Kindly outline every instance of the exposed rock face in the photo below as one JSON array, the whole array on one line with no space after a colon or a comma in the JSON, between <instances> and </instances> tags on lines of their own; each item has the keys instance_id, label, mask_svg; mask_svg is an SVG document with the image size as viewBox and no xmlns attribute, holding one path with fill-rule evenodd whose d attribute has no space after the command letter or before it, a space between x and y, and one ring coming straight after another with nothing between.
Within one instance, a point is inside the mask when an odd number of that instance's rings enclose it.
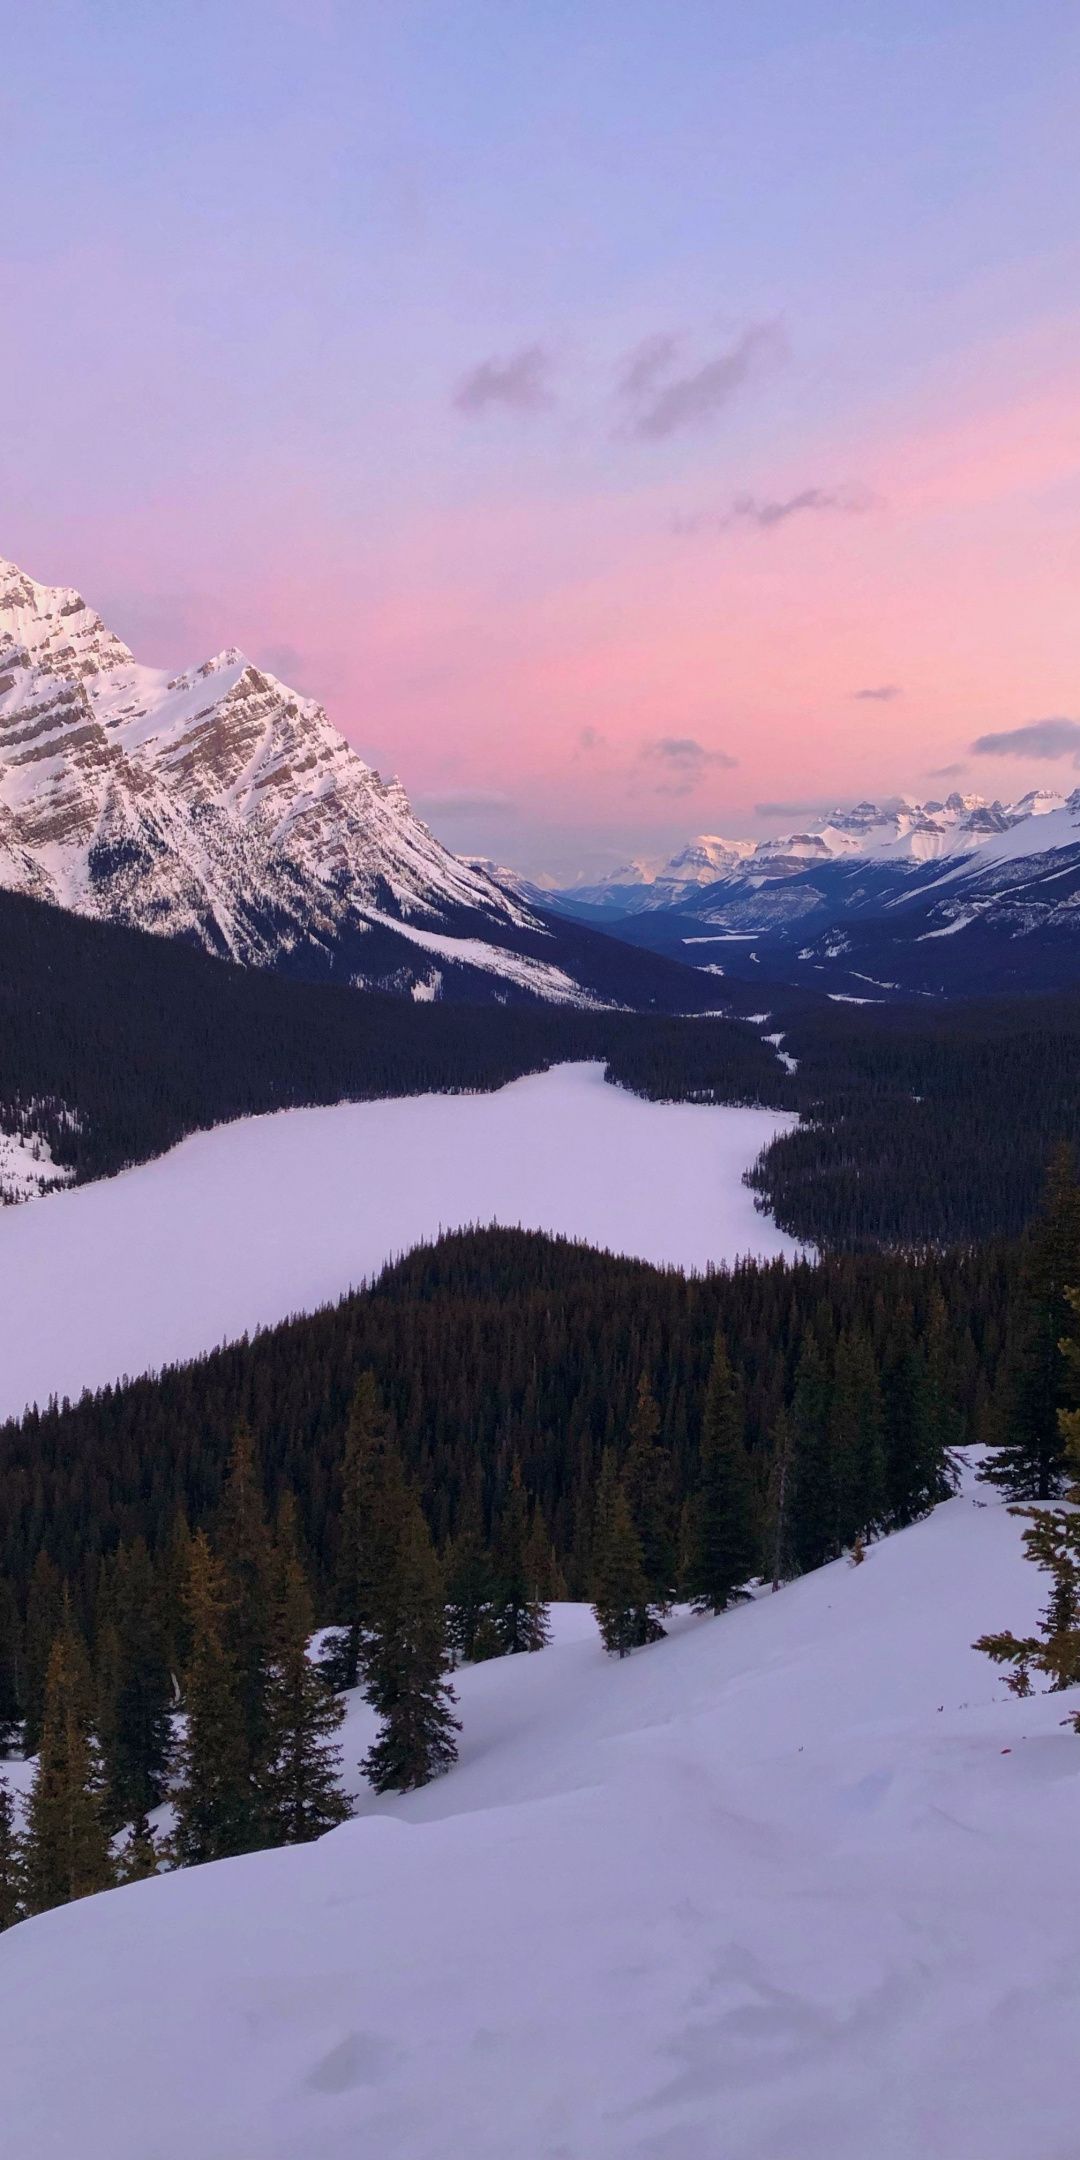
<instances>
[{"instance_id":1,"label":"exposed rock face","mask_svg":"<svg viewBox=\"0 0 1080 2160\"><path fill-rule=\"evenodd\" d=\"M272 962L301 942L365 931L372 914L439 927L463 912L494 936L540 927L525 907L478 868L452 856L414 815L398 782L384 782L340 736L318 704L295 693L231 649L176 677L142 666L75 591L39 585L11 564L0 561L0 883L84 911L195 939L240 961Z\"/></svg>"}]
</instances>

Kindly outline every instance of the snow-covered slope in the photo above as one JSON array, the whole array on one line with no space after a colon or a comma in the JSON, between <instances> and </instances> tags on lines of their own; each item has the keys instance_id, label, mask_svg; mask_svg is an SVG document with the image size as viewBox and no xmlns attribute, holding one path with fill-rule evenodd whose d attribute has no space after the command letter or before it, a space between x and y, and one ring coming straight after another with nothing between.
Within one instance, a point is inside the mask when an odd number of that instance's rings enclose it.
<instances>
[{"instance_id":1,"label":"snow-covered slope","mask_svg":"<svg viewBox=\"0 0 1080 2160\"><path fill-rule=\"evenodd\" d=\"M622 1664L603 1658L588 1615L562 1608L552 1648L460 1674L462 1761L448 1777L408 1798L376 1802L317 1845L217 1864L121 1890L24 1924L0 1940L5 2055L4 2134L21 2160L357 2160L917 2160L1074 2160L1080 2111L1080 1974L1074 1919L1080 1895L1080 1743L1060 1722L1072 1699L1012 1700L970 1641L988 1626L1031 1624L1040 1582L1020 1556L1020 1527L1002 1507L968 1494L913 1529L720 1619L694 1621ZM368 1742L368 1712L356 1710L344 1730L351 1766Z\"/></svg>"},{"instance_id":2,"label":"snow-covered slope","mask_svg":"<svg viewBox=\"0 0 1080 2160\"><path fill-rule=\"evenodd\" d=\"M222 1342L334 1300L415 1245L451 1229L491 1223L563 1233L621 1253L691 1270L753 1254L765 1258L798 1249L755 1204L741 1179L765 1146L795 1120L781 1111L649 1102L605 1082L600 1065L577 1065L525 1078L491 1094L416 1096L253 1117L194 1135L169 1153L111 1179L0 1211L0 1416L206 1352Z\"/></svg>"},{"instance_id":3,"label":"snow-covered slope","mask_svg":"<svg viewBox=\"0 0 1080 2160\"><path fill-rule=\"evenodd\" d=\"M175 677L140 664L75 591L39 585L10 563L0 562L0 885L152 931L187 937L241 962L273 965L428 997L457 994L680 1008L681 992L694 1007L697 986L643 973L639 959L597 940L595 951L542 917L534 903L446 849L414 814L398 781L383 782L334 728L324 711L230 649ZM438 966L417 947L418 930L444 938Z\"/></svg>"}]
</instances>

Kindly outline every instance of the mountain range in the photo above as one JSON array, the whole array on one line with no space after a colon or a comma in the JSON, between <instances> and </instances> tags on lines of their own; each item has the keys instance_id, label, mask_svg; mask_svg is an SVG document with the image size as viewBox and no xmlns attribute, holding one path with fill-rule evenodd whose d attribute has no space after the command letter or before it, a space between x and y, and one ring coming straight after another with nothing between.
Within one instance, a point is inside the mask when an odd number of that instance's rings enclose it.
<instances>
[{"instance_id":1,"label":"mountain range","mask_svg":"<svg viewBox=\"0 0 1080 2160\"><path fill-rule=\"evenodd\" d=\"M1061 989L1080 978L1080 788L1067 796L1037 789L1009 804L956 793L941 801L917 802L906 797L882 806L867 802L833 812L805 830L758 842L699 836L666 863L632 863L605 880L548 895L548 904L654 950L693 960L726 979L729 996L739 978L759 983L766 976L826 993L872 1001L899 994Z\"/></svg>"},{"instance_id":2,"label":"mountain range","mask_svg":"<svg viewBox=\"0 0 1080 2160\"><path fill-rule=\"evenodd\" d=\"M399 782L383 780L342 737L324 711L231 648L178 675L142 665L75 590L38 584L10 562L0 562L0 886L85 914L185 939L234 961L430 999L443 997L698 1010L716 1003L715 990L690 968L639 952L545 913L443 846L414 813Z\"/></svg>"}]
</instances>

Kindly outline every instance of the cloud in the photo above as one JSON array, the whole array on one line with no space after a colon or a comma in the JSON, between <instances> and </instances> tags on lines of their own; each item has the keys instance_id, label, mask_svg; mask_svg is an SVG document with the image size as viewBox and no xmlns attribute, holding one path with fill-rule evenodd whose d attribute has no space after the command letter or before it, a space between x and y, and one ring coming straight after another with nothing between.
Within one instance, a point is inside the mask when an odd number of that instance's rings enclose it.
<instances>
[{"instance_id":1,"label":"cloud","mask_svg":"<svg viewBox=\"0 0 1080 2160\"><path fill-rule=\"evenodd\" d=\"M589 752L605 748L607 744L607 739L603 732L590 725L586 725L579 730L578 745L582 751Z\"/></svg>"},{"instance_id":2,"label":"cloud","mask_svg":"<svg viewBox=\"0 0 1080 2160\"><path fill-rule=\"evenodd\" d=\"M1057 716L1044 718L1008 731L985 734L976 739L971 746L973 754L984 755L1026 757L1036 759L1057 759L1073 754L1075 762L1080 766L1080 722L1069 717Z\"/></svg>"},{"instance_id":3,"label":"cloud","mask_svg":"<svg viewBox=\"0 0 1080 2160\"><path fill-rule=\"evenodd\" d=\"M480 363L462 378L453 395L453 407L470 417L494 407L525 413L541 410L553 403L550 381L552 358L544 346L533 344L502 359L491 358Z\"/></svg>"},{"instance_id":4,"label":"cloud","mask_svg":"<svg viewBox=\"0 0 1080 2160\"><path fill-rule=\"evenodd\" d=\"M903 695L901 686L892 682L881 685L861 688L851 694L856 701L890 702Z\"/></svg>"},{"instance_id":5,"label":"cloud","mask_svg":"<svg viewBox=\"0 0 1080 2160\"><path fill-rule=\"evenodd\" d=\"M969 767L963 762L953 762L937 768L929 769L927 776L932 779L950 779L958 777L966 773Z\"/></svg>"},{"instance_id":6,"label":"cloud","mask_svg":"<svg viewBox=\"0 0 1080 2160\"><path fill-rule=\"evenodd\" d=\"M835 808L835 799L827 800L817 800L781 801L767 801L754 804L755 816L766 819L781 817L802 817L823 815Z\"/></svg>"},{"instance_id":7,"label":"cloud","mask_svg":"<svg viewBox=\"0 0 1080 2160\"><path fill-rule=\"evenodd\" d=\"M692 793L700 784L708 768L734 769L738 761L726 752L708 749L694 738L666 736L644 746L640 754L642 762L658 767L662 775L655 783L655 793L682 796Z\"/></svg>"},{"instance_id":8,"label":"cloud","mask_svg":"<svg viewBox=\"0 0 1080 2160\"><path fill-rule=\"evenodd\" d=\"M638 440L660 440L707 422L721 412L747 381L786 355L787 343L779 324L774 322L750 324L726 350L697 368L677 373L678 340L664 333L647 340L628 356L618 383L619 396L632 408L627 431Z\"/></svg>"},{"instance_id":9,"label":"cloud","mask_svg":"<svg viewBox=\"0 0 1080 2160\"><path fill-rule=\"evenodd\" d=\"M824 488L813 486L786 498L762 499L746 493L736 496L729 509L723 512L678 513L672 521L672 529L679 534L690 535L701 532L724 532L744 526L767 532L803 513L822 513L860 514L872 508L875 499L869 490L858 487Z\"/></svg>"}]
</instances>

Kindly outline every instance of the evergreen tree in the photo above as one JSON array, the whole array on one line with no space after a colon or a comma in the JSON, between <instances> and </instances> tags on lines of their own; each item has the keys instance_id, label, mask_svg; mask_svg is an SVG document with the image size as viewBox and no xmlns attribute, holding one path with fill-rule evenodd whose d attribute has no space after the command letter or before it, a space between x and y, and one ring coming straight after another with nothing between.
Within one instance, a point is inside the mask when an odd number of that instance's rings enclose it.
<instances>
[{"instance_id":1,"label":"evergreen tree","mask_svg":"<svg viewBox=\"0 0 1080 2160\"><path fill-rule=\"evenodd\" d=\"M45 1550L40 1548L35 1558L27 1598L24 1663L25 1685L24 1708L24 1749L29 1757L37 1752L41 1734L47 1672L54 1642L63 1624L63 1587L59 1571Z\"/></svg>"},{"instance_id":2,"label":"evergreen tree","mask_svg":"<svg viewBox=\"0 0 1080 2160\"><path fill-rule=\"evenodd\" d=\"M602 1461L594 1521L592 1602L605 1650L622 1658L641 1643L643 1613L649 1603L641 1547L624 1487L617 1473L613 1450L606 1448Z\"/></svg>"},{"instance_id":3,"label":"evergreen tree","mask_svg":"<svg viewBox=\"0 0 1080 2160\"><path fill-rule=\"evenodd\" d=\"M0 1581L0 1758L15 1751L21 1739L25 1692L25 1678L22 1625L15 1585L4 1576Z\"/></svg>"},{"instance_id":4,"label":"evergreen tree","mask_svg":"<svg viewBox=\"0 0 1080 2160\"><path fill-rule=\"evenodd\" d=\"M128 1550L121 1547L114 1560L107 1657L99 1657L99 1686L102 1699L101 1731L105 1768L107 1817L113 1826L132 1821L158 1806L164 1798L172 1739L172 1681L163 1614L145 1541L139 1536Z\"/></svg>"},{"instance_id":5,"label":"evergreen tree","mask_svg":"<svg viewBox=\"0 0 1080 2160\"><path fill-rule=\"evenodd\" d=\"M479 1662L501 1653L494 1621L495 1580L491 1554L484 1535L479 1490L474 1483L459 1532L447 1550L445 1571L448 1641L454 1662Z\"/></svg>"},{"instance_id":6,"label":"evergreen tree","mask_svg":"<svg viewBox=\"0 0 1080 2160\"><path fill-rule=\"evenodd\" d=\"M177 1752L177 1781L172 1794L176 1815L174 1847L178 1864L187 1865L237 1854L254 1848L260 1841L261 1797L254 1788L241 1682L230 1634L234 1608L227 1590L223 1567L212 1552L204 1532L192 1539L187 1598L187 1618L191 1647L183 1688L184 1726Z\"/></svg>"},{"instance_id":7,"label":"evergreen tree","mask_svg":"<svg viewBox=\"0 0 1080 2160\"><path fill-rule=\"evenodd\" d=\"M447 1770L456 1759L458 1722L453 1716L454 1692L446 1677L448 1666L444 1587L420 1504L402 1485L392 1561L386 1566L362 1649L364 1693L383 1721L379 1736L361 1766L376 1792L414 1790Z\"/></svg>"},{"instance_id":8,"label":"evergreen tree","mask_svg":"<svg viewBox=\"0 0 1080 2160\"><path fill-rule=\"evenodd\" d=\"M790 1546L790 1508L793 1462L793 1446L791 1424L786 1409L781 1405L774 1422L767 1506L765 1549L771 1574L771 1588L774 1593L796 1572Z\"/></svg>"},{"instance_id":9,"label":"evergreen tree","mask_svg":"<svg viewBox=\"0 0 1080 2160\"><path fill-rule=\"evenodd\" d=\"M47 1670L38 1760L28 1805L25 1850L26 1910L33 1915L108 1887L114 1879L100 1801L100 1769L90 1718L91 1683L85 1652L68 1618L55 1639Z\"/></svg>"},{"instance_id":10,"label":"evergreen tree","mask_svg":"<svg viewBox=\"0 0 1080 2160\"><path fill-rule=\"evenodd\" d=\"M830 1390L827 1371L816 1332L809 1328L803 1337L790 1412L792 1443L792 1490L790 1502L791 1554L798 1572L814 1568L836 1555L836 1509L829 1449Z\"/></svg>"},{"instance_id":11,"label":"evergreen tree","mask_svg":"<svg viewBox=\"0 0 1080 2160\"><path fill-rule=\"evenodd\" d=\"M135 1819L117 1857L116 1864L117 1881L122 1884L148 1879L158 1873L161 1865L161 1853L146 1815L142 1813Z\"/></svg>"},{"instance_id":12,"label":"evergreen tree","mask_svg":"<svg viewBox=\"0 0 1080 2160\"><path fill-rule=\"evenodd\" d=\"M529 1536L528 1506L519 1461L514 1461L509 1488L500 1517L495 1564L496 1589L493 1610L494 1633L502 1655L530 1652L543 1648L551 1637L547 1607L539 1593L535 1579L531 1579L528 1560Z\"/></svg>"},{"instance_id":13,"label":"evergreen tree","mask_svg":"<svg viewBox=\"0 0 1080 2160\"><path fill-rule=\"evenodd\" d=\"M871 1343L861 1331L843 1332L838 1339L828 1421L828 1438L831 1469L830 1483L834 1512L832 1540L836 1553L853 1543L857 1536L870 1532L882 1522L885 1514L883 1409Z\"/></svg>"},{"instance_id":14,"label":"evergreen tree","mask_svg":"<svg viewBox=\"0 0 1080 2160\"><path fill-rule=\"evenodd\" d=\"M759 1547L754 1514L753 1480L745 1444L745 1415L739 1387L733 1375L723 1336L716 1335L702 1418L695 1546L689 1586L696 1609L718 1613L726 1609L759 1563Z\"/></svg>"},{"instance_id":15,"label":"evergreen tree","mask_svg":"<svg viewBox=\"0 0 1080 2160\"><path fill-rule=\"evenodd\" d=\"M286 1496L278 1521L278 1586L268 1697L269 1762L265 1800L268 1831L272 1843L299 1843L316 1837L347 1818L351 1806L337 1783L342 1751L334 1741L345 1714L345 1705L333 1694L323 1672L309 1659L308 1646L313 1624L310 1596L299 1555L291 1496Z\"/></svg>"},{"instance_id":16,"label":"evergreen tree","mask_svg":"<svg viewBox=\"0 0 1080 2160\"><path fill-rule=\"evenodd\" d=\"M217 1525L217 1544L228 1608L227 1627L229 1650L236 1676L242 1728L252 1792L256 1794L264 1781L268 1756L267 1702L274 1615L274 1555L250 1429L244 1422L235 1429L228 1473Z\"/></svg>"},{"instance_id":17,"label":"evergreen tree","mask_svg":"<svg viewBox=\"0 0 1080 2160\"><path fill-rule=\"evenodd\" d=\"M640 1542L648 1597L640 1618L640 1640L654 1639L663 1632L659 1622L674 1602L678 1577L677 1535L671 1460L659 1443L660 1414L647 1374L642 1374L639 1382L622 1476L632 1520Z\"/></svg>"},{"instance_id":18,"label":"evergreen tree","mask_svg":"<svg viewBox=\"0 0 1080 2160\"><path fill-rule=\"evenodd\" d=\"M25 1877L23 1843L16 1826L14 1802L7 1780L0 1774L0 1933L25 1916Z\"/></svg>"},{"instance_id":19,"label":"evergreen tree","mask_svg":"<svg viewBox=\"0 0 1080 2160\"><path fill-rule=\"evenodd\" d=\"M385 1595L386 1579L394 1564L397 1529L404 1492L404 1476L398 1444L390 1432L372 1373L361 1374L352 1399L341 1469L340 1537L335 1592L336 1619L341 1623L327 1642L324 1657L326 1675L336 1689L353 1689L360 1680L364 1646L375 1613Z\"/></svg>"},{"instance_id":20,"label":"evergreen tree","mask_svg":"<svg viewBox=\"0 0 1080 2160\"><path fill-rule=\"evenodd\" d=\"M1069 1328L1068 1289L1080 1282L1080 1194L1070 1149L1063 1146L1054 1155L1049 1169L1042 1208L1025 1241L1007 1360L1003 1427L994 1450L980 1474L1016 1498L1046 1499L1059 1494L1065 1469L1064 1445L1058 1420L1064 1377L1060 1345Z\"/></svg>"}]
</instances>

